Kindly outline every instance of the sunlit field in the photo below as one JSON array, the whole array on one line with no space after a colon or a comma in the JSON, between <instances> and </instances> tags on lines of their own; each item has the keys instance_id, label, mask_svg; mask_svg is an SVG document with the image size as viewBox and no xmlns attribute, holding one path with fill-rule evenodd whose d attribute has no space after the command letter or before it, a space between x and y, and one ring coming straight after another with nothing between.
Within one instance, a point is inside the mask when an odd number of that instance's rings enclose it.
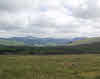
<instances>
[{"instance_id":1,"label":"sunlit field","mask_svg":"<svg viewBox=\"0 0 100 79\"><path fill-rule=\"evenodd\" d=\"M83 55L59 55L55 56L57 55L51 56L52 55L48 56L13 56L9 55L3 56L5 55L0 56L0 79L100 79L100 55L96 54L93 55L87 54Z\"/></svg>"}]
</instances>

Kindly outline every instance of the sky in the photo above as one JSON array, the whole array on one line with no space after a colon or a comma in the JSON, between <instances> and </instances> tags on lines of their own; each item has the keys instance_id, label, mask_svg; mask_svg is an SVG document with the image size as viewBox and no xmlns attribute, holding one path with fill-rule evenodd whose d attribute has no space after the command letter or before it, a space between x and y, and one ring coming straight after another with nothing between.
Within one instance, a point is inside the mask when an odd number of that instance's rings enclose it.
<instances>
[{"instance_id":1,"label":"sky","mask_svg":"<svg viewBox=\"0 0 100 79\"><path fill-rule=\"evenodd\" d=\"M100 0L0 0L0 37L7 37L24 36L29 36L45 38L45 37L60 38L65 38L82 37L93 37L100 36Z\"/></svg>"}]
</instances>

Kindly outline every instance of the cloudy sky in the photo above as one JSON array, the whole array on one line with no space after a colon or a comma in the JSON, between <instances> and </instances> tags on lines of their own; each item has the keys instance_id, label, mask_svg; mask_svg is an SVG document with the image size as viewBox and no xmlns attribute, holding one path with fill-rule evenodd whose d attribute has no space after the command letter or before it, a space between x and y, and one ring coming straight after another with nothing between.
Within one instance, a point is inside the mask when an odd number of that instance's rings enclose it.
<instances>
[{"instance_id":1,"label":"cloudy sky","mask_svg":"<svg viewBox=\"0 0 100 79\"><path fill-rule=\"evenodd\" d=\"M21 36L25 36L42 37L47 37L60 38L64 38L81 37L91 37L100 36L100 0L0 0L0 37L4 37Z\"/></svg>"}]
</instances>

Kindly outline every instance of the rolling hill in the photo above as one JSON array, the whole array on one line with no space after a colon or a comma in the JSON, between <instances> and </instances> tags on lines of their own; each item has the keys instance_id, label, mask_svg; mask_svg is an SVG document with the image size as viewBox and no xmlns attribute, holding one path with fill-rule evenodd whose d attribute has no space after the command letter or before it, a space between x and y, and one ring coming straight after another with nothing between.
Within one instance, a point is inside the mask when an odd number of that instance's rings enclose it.
<instances>
[{"instance_id":1,"label":"rolling hill","mask_svg":"<svg viewBox=\"0 0 100 79\"><path fill-rule=\"evenodd\" d=\"M70 42L78 40L81 40L83 38L78 38L68 39L64 38L66 39L62 38L64 39L60 38L40 38L28 36L29 37L18 37L4 38L0 38L0 44L5 45L22 45L35 46L66 46L66 44L68 44Z\"/></svg>"},{"instance_id":2,"label":"rolling hill","mask_svg":"<svg viewBox=\"0 0 100 79\"><path fill-rule=\"evenodd\" d=\"M95 53L99 54L98 53L100 54L100 37L88 38L83 38L85 39L81 38L78 38L70 39L68 43L64 43L67 45L63 46L62 45L52 46L54 45L46 46L41 46L43 47L39 46L34 46L34 44L33 38L26 38L28 39L30 39L26 41L29 41L31 39L32 44L26 45L25 43L26 39L21 39L23 38L21 36L20 40L22 41L17 41L20 39L18 38L15 40L15 38L11 39L13 38L5 39L5 41L3 37L2 40L0 39L1 40L0 43L0 54L39 54L43 55L46 54L44 55L50 54L54 54L52 55L57 54L83 54L88 53L97 54ZM49 39L48 40L50 41L43 41L46 43L42 43L42 44L46 45L44 44L52 41ZM41 41L39 39L36 44L40 44ZM44 40L46 39L41 38ZM35 41L37 39L36 37ZM33 46L30 45L32 45L33 43Z\"/></svg>"},{"instance_id":3,"label":"rolling hill","mask_svg":"<svg viewBox=\"0 0 100 79\"><path fill-rule=\"evenodd\" d=\"M67 47L72 47L70 48L74 49L72 48L77 49L78 52L79 50L82 54L82 52L85 53L94 53L92 54L99 53L100 55L100 37L95 37L91 38L86 38L83 40L79 40L72 42L67 45Z\"/></svg>"},{"instance_id":4,"label":"rolling hill","mask_svg":"<svg viewBox=\"0 0 100 79\"><path fill-rule=\"evenodd\" d=\"M81 40L77 40L68 44L67 46L72 46L83 45L88 44L99 43L100 41L100 37L95 37L91 38L85 38Z\"/></svg>"},{"instance_id":5,"label":"rolling hill","mask_svg":"<svg viewBox=\"0 0 100 79\"><path fill-rule=\"evenodd\" d=\"M18 42L14 40L8 40L0 39L0 45L4 45L11 46L24 46L25 45L24 42Z\"/></svg>"}]
</instances>

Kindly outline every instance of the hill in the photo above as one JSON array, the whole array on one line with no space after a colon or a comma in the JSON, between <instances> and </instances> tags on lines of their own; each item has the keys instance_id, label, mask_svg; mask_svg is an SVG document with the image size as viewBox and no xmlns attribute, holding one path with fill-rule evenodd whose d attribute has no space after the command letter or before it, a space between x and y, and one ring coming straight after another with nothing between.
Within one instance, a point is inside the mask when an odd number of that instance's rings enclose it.
<instances>
[{"instance_id":1,"label":"hill","mask_svg":"<svg viewBox=\"0 0 100 79\"><path fill-rule=\"evenodd\" d=\"M16 39L14 42L12 39L12 42L10 37L10 43L9 41L7 42L8 41L5 42L4 40L0 42L4 44L0 45L0 54L30 54L45 55L52 54L52 55L56 54L54 55L59 54L85 54L87 53L100 54L100 37L95 37L93 38L77 38L80 40L76 40L76 38L72 39L71 39L69 43L66 43L69 45L63 45L65 46L59 45L54 46L52 45L44 46L26 45L25 42L23 46L23 44L24 40L23 42L21 41L16 43ZM38 40L37 44L38 44L42 41L39 42ZM34 44L34 41L31 43ZM42 39L44 40L43 37ZM51 43L50 39L49 40ZM27 39L29 39L28 37ZM8 43L8 47L7 45Z\"/></svg>"},{"instance_id":2,"label":"hill","mask_svg":"<svg viewBox=\"0 0 100 79\"><path fill-rule=\"evenodd\" d=\"M12 40L0 39L0 45L4 45L11 46L21 46L25 45L24 42L18 42L14 40Z\"/></svg>"},{"instance_id":3,"label":"hill","mask_svg":"<svg viewBox=\"0 0 100 79\"><path fill-rule=\"evenodd\" d=\"M80 45L91 44L100 42L100 37L95 37L91 38L85 38L81 40L77 40L72 42L67 45L68 46L75 46Z\"/></svg>"},{"instance_id":4,"label":"hill","mask_svg":"<svg viewBox=\"0 0 100 79\"><path fill-rule=\"evenodd\" d=\"M100 37L95 37L91 38L86 38L83 40L79 40L72 42L67 45L67 47L71 47L78 50L76 51L80 51L82 54L82 52L85 53L95 53L93 54L97 53L100 53Z\"/></svg>"},{"instance_id":5,"label":"hill","mask_svg":"<svg viewBox=\"0 0 100 79\"><path fill-rule=\"evenodd\" d=\"M1 42L0 40L0 44L7 45L23 45L36 46L66 46L66 44L73 41L83 39L81 38L75 38L71 39L67 38L40 38L28 36L29 37L18 37L4 38L0 38Z\"/></svg>"}]
</instances>

